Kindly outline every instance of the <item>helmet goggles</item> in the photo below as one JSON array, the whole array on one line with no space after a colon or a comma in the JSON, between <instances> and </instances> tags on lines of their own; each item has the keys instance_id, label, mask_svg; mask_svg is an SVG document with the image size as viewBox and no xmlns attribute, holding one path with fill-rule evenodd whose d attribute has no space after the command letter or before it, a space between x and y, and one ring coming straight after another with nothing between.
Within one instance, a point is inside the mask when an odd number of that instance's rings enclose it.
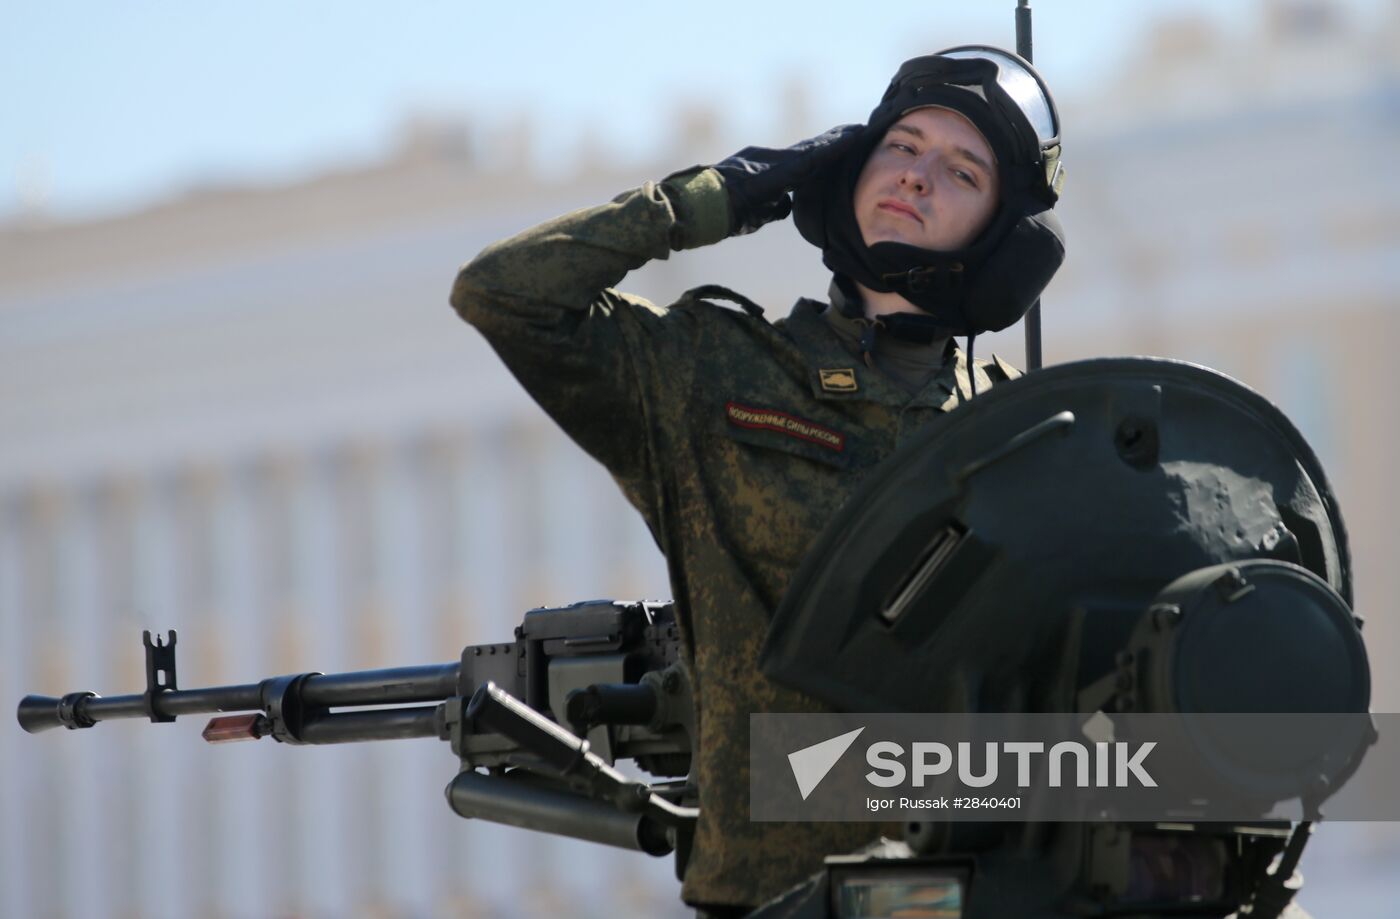
<instances>
[{"instance_id":1,"label":"helmet goggles","mask_svg":"<svg viewBox=\"0 0 1400 919\"><path fill-rule=\"evenodd\" d=\"M1016 185L1015 166L1036 167L1029 184L1052 203L1057 199L1064 178L1060 160L1060 125L1053 98L1040 76L1024 59L1008 51L981 45L966 45L907 61L898 71L868 122L871 127L887 128L909 111L931 105L949 106L970 118L992 145Z\"/></svg>"}]
</instances>

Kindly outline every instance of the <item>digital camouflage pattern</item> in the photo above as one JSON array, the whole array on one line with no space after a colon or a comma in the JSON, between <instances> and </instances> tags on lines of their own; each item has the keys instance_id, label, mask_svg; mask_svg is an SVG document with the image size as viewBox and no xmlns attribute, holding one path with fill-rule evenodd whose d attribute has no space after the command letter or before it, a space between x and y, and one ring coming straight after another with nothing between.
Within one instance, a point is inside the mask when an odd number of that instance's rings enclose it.
<instances>
[{"instance_id":1,"label":"digital camouflage pattern","mask_svg":"<svg viewBox=\"0 0 1400 919\"><path fill-rule=\"evenodd\" d=\"M695 683L699 731L697 761L701 816L682 894L690 904L759 905L819 869L824 855L851 851L878 835L879 825L750 823L747 737L749 712L824 712L823 704L762 677L756 664L772 612L809 544L874 467L931 418L960 404L970 394L966 363L961 352L914 395L854 359L821 315L824 304L801 299L788 318L774 323L688 295L666 309L612 289L627 272L676 250L716 242L728 232L725 193L716 175L707 169L676 185L647 184L604 205L570 213L489 247L460 271L451 296L455 309L484 334L521 384L573 439L610 470L664 551ZM1016 373L999 362L977 362L978 391Z\"/></svg>"}]
</instances>

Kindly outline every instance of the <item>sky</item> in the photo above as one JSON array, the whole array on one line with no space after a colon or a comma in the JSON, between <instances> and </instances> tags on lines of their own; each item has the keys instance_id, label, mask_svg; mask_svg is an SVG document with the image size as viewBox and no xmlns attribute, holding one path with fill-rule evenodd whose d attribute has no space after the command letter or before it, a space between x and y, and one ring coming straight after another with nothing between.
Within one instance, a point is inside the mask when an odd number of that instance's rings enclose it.
<instances>
[{"instance_id":1,"label":"sky","mask_svg":"<svg viewBox=\"0 0 1400 919\"><path fill-rule=\"evenodd\" d=\"M814 134L833 123L863 120L901 60L949 45L976 42L1014 47L1014 0L888 2L841 4L715 0L702 5L650 2L418 2L399 4L324 2L175 3L137 0L115 3L0 1L0 223L34 209L64 220L124 211L206 184L280 182L384 158L408 117L462 118L482 127L529 119L533 165L546 174L562 174L585 143L626 161L648 162L666 150L676 110L703 105L720 111L725 135L764 145L791 142L774 128L783 121L781 85L798 82L808 97ZM1145 29L1166 15L1204 16L1229 35L1246 34L1270 0L1039 0L1033 3L1036 63L1061 99L1084 92L1127 67ZM1351 15L1370 15L1387 0L1337 0Z\"/></svg>"}]
</instances>

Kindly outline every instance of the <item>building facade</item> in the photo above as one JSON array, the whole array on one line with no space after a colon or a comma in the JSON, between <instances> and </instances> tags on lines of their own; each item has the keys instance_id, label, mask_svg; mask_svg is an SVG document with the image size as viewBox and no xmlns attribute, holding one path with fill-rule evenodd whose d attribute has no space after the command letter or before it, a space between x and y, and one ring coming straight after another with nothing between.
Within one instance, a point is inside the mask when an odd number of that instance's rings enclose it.
<instances>
[{"instance_id":1,"label":"building facade","mask_svg":"<svg viewBox=\"0 0 1400 919\"><path fill-rule=\"evenodd\" d=\"M429 132L385 164L288 187L206 191L134 215L78 225L20 221L0 229L0 693L132 692L144 685L140 630L178 629L182 686L249 682L274 673L346 670L452 660L465 644L507 638L524 609L598 596L667 596L663 559L607 476L556 431L445 302L455 267L492 240L571 207L598 202L648 176L591 171L553 183L501 165L488 169ZM1400 574L1389 561L1400 494L1392 468L1400 449L1393 413L1400 311L1400 84L1394 16L1366 31L1296 18L1318 4L1277 4L1252 47L1223 46L1189 23L1169 27L1106 95L1066 103L1070 262L1045 296L1046 361L1145 352L1216 366L1274 398L1313 442L1331 475L1352 535L1359 611L1367 617L1377 711L1400 707ZM295 749L269 743L209 748L186 719L174 725L106 724L85 735L0 733L0 915L22 917L680 915L670 863L457 819L441 798L457 764L444 744L422 741ZM786 225L645 268L627 286L662 303L696 284L721 280L780 313L798 295L822 296L827 281L814 252ZM1308 903L1359 917L1398 892L1380 866L1400 856L1400 839L1389 824L1322 828L1309 858ZM992 348L1018 361L1018 332L994 336Z\"/></svg>"}]
</instances>

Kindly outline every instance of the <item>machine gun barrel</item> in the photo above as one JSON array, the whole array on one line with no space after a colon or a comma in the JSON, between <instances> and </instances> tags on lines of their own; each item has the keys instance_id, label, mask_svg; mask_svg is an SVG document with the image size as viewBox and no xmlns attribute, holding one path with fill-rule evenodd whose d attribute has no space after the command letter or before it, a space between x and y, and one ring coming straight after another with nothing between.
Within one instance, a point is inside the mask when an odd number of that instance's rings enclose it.
<instances>
[{"instance_id":1,"label":"machine gun barrel","mask_svg":"<svg viewBox=\"0 0 1400 919\"><path fill-rule=\"evenodd\" d=\"M191 689L151 688L145 693L105 697L89 692L74 692L57 698L30 694L21 700L17 713L21 727L32 734L62 725L71 729L93 727L97 722L125 718L148 718L154 721L167 721L183 715L258 711L292 702L302 715L297 740L306 743L334 743L407 737L439 737L434 706L376 711L330 713L324 710L338 706L396 705L441 701L455 693L461 664L459 662L329 674L312 673L267 679L257 683Z\"/></svg>"},{"instance_id":2,"label":"machine gun barrel","mask_svg":"<svg viewBox=\"0 0 1400 919\"><path fill-rule=\"evenodd\" d=\"M130 718L150 718L154 712L162 720L173 720L175 716L209 713L247 711L261 708L260 683L185 690L171 690L159 693L149 699L144 693L105 697L89 692L69 693L59 698L37 695L27 695L20 701L17 713L20 725L27 732L36 733L56 727L89 728L102 721Z\"/></svg>"}]
</instances>

